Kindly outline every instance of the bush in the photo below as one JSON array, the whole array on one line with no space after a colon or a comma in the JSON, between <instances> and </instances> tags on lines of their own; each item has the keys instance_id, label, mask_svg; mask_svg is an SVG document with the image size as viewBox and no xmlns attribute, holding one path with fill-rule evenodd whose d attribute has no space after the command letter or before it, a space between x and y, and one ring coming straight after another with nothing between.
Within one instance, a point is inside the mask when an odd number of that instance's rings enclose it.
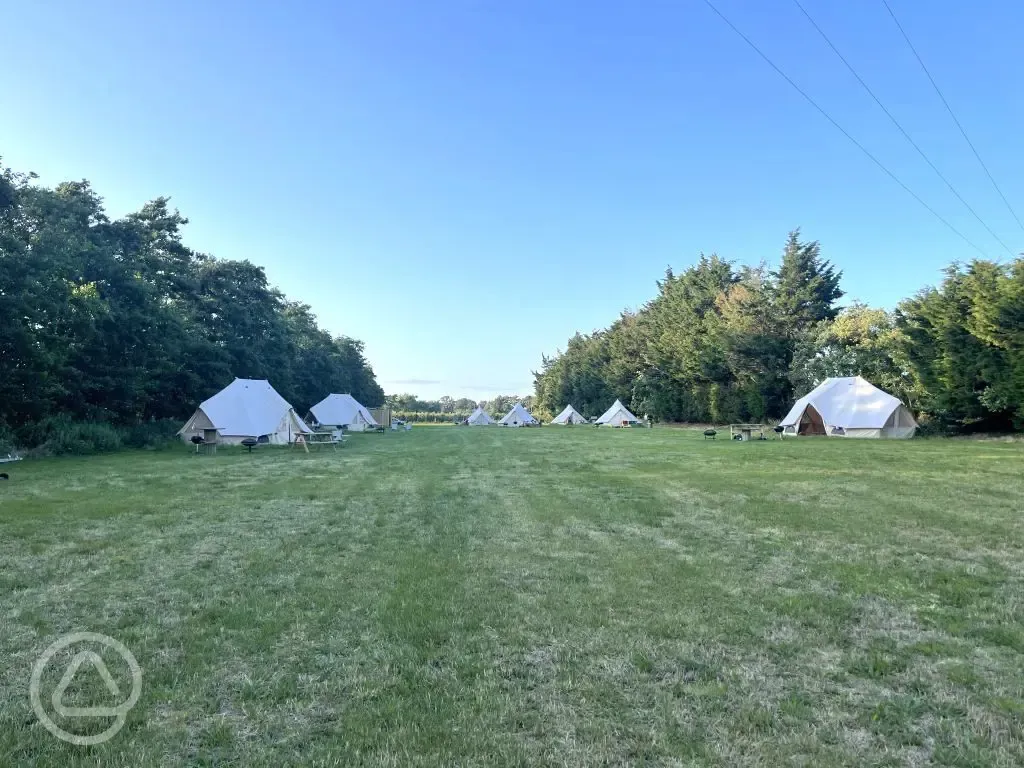
<instances>
[{"instance_id":1,"label":"bush","mask_svg":"<svg viewBox=\"0 0 1024 768\"><path fill-rule=\"evenodd\" d=\"M119 450L123 444L120 432L109 424L94 422L69 422L66 427L59 428L40 446L43 452L52 455L62 455L66 454L81 455Z\"/></svg>"},{"instance_id":2,"label":"bush","mask_svg":"<svg viewBox=\"0 0 1024 768\"><path fill-rule=\"evenodd\" d=\"M5 456L8 454L13 452L16 446L16 442L14 433L4 425L0 424L0 456Z\"/></svg>"},{"instance_id":3,"label":"bush","mask_svg":"<svg viewBox=\"0 0 1024 768\"><path fill-rule=\"evenodd\" d=\"M18 440L21 444L33 447L37 455L81 455L118 450L122 445L122 434L117 428L109 424L98 422L75 422L65 415L59 415L25 427L18 431Z\"/></svg>"},{"instance_id":4,"label":"bush","mask_svg":"<svg viewBox=\"0 0 1024 768\"><path fill-rule=\"evenodd\" d=\"M943 418L929 418L922 416L918 416L918 427L915 433L917 437L945 437L950 436L956 433L956 428Z\"/></svg>"},{"instance_id":5,"label":"bush","mask_svg":"<svg viewBox=\"0 0 1024 768\"><path fill-rule=\"evenodd\" d=\"M144 423L128 428L125 432L123 440L125 447L155 449L168 447L177 443L176 433L180 426L180 422L168 419L163 419Z\"/></svg>"},{"instance_id":6,"label":"bush","mask_svg":"<svg viewBox=\"0 0 1024 768\"><path fill-rule=\"evenodd\" d=\"M120 427L101 421L74 421L69 416L61 414L21 427L16 434L0 426L0 454L6 454L16 445L29 448L35 456L78 455L115 451L123 447L153 449L169 447L177 443L176 433L180 425L177 421L166 419L148 422L130 427Z\"/></svg>"},{"instance_id":7,"label":"bush","mask_svg":"<svg viewBox=\"0 0 1024 768\"><path fill-rule=\"evenodd\" d=\"M406 411L393 411L391 416L413 423L443 423L450 424L463 421L471 414L467 412L452 412L446 413L442 412Z\"/></svg>"}]
</instances>

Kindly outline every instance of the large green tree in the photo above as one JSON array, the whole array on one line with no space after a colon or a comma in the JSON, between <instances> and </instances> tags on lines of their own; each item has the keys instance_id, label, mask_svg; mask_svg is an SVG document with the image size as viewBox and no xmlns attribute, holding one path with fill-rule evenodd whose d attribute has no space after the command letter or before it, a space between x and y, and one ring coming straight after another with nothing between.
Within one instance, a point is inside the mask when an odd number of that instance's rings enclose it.
<instances>
[{"instance_id":1,"label":"large green tree","mask_svg":"<svg viewBox=\"0 0 1024 768\"><path fill-rule=\"evenodd\" d=\"M908 355L908 338L898 327L893 313L856 302L841 311L834 320L822 320L798 345L790 373L797 396L802 396L826 378L860 375L886 391L898 397L913 410L920 410L924 393L917 372Z\"/></svg>"},{"instance_id":2,"label":"large green tree","mask_svg":"<svg viewBox=\"0 0 1024 768\"><path fill-rule=\"evenodd\" d=\"M941 420L960 426L979 424L991 427L1024 427L1024 258L1002 265L986 261L975 261L965 267L955 264L947 269L946 277L940 286L921 291L918 295L901 303L897 315L898 326L907 339L907 355L926 391L925 408Z\"/></svg>"},{"instance_id":3,"label":"large green tree","mask_svg":"<svg viewBox=\"0 0 1024 768\"><path fill-rule=\"evenodd\" d=\"M576 334L561 354L543 360L542 369L534 374L537 400L552 413L571 403L588 415L597 415L617 397L654 420L717 422L780 416L788 406L793 391L788 371L797 345L819 323L828 321L836 315L840 274L821 256L818 242L800 242L798 230L790 234L778 269L774 273L765 266L738 269L717 255L701 256L695 264L678 274L669 269L657 284L658 294L635 313L625 312L607 329L588 335Z\"/></svg>"},{"instance_id":4,"label":"large green tree","mask_svg":"<svg viewBox=\"0 0 1024 768\"><path fill-rule=\"evenodd\" d=\"M840 287L842 272L836 270L830 262L822 258L818 241L803 242L799 239L800 231L796 229L789 234L779 267L774 273L775 283L773 287L776 309L780 316L786 320L789 332L795 336L821 321L833 319L838 313L836 302L844 295Z\"/></svg>"},{"instance_id":5,"label":"large green tree","mask_svg":"<svg viewBox=\"0 0 1024 768\"><path fill-rule=\"evenodd\" d=\"M308 306L290 302L269 284L263 269L248 262L218 260L189 249L182 242L182 229L188 222L161 197L122 219L110 221L101 199L86 181L62 183L51 189L35 184L35 177L0 167L0 371L0 424L30 435L33 425L56 416L131 425L162 418L184 418L196 404L238 377L267 378L298 407L305 408L331 391L350 391L363 402L375 406L384 398L358 340L331 336L319 327Z\"/></svg>"}]
</instances>

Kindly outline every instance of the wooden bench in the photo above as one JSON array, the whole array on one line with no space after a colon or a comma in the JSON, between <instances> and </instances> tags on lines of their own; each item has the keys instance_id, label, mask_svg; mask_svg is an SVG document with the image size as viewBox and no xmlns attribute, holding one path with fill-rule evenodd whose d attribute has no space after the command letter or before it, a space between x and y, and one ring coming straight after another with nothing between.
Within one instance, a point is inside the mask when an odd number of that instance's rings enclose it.
<instances>
[{"instance_id":1,"label":"wooden bench","mask_svg":"<svg viewBox=\"0 0 1024 768\"><path fill-rule=\"evenodd\" d=\"M330 445L335 451L338 444L343 444L345 437L343 434L336 438L334 432L315 432L307 434L301 434L297 435L293 443L293 447L302 446L308 454L310 446L316 446L320 447Z\"/></svg>"}]
</instances>

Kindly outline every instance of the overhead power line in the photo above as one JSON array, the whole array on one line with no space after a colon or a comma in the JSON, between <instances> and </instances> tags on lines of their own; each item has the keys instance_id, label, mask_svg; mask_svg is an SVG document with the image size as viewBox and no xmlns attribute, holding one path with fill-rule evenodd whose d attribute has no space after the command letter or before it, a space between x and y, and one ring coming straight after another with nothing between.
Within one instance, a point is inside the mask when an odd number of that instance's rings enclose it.
<instances>
[{"instance_id":1,"label":"overhead power line","mask_svg":"<svg viewBox=\"0 0 1024 768\"><path fill-rule=\"evenodd\" d=\"M1009 202L986 165L948 102L921 57L916 50L887 0L882 1L908 46L914 55L943 104L979 163L1006 206L1023 231L1024 225Z\"/></svg>"},{"instance_id":2,"label":"overhead power line","mask_svg":"<svg viewBox=\"0 0 1024 768\"><path fill-rule=\"evenodd\" d=\"M968 238L923 200L848 132L827 112L802 89L751 40L730 21L710 0L704 0L705 4L773 69L785 80L837 129L877 166L937 219L970 246L987 258L988 254Z\"/></svg>"},{"instance_id":3,"label":"overhead power line","mask_svg":"<svg viewBox=\"0 0 1024 768\"><path fill-rule=\"evenodd\" d=\"M961 195L947 178L913 139L862 78L856 70L837 48L831 40L805 8L798 0L793 0L794 3L837 56L909 143L925 161L956 197L989 233L1012 257L1016 255L980 216L975 210Z\"/></svg>"}]
</instances>

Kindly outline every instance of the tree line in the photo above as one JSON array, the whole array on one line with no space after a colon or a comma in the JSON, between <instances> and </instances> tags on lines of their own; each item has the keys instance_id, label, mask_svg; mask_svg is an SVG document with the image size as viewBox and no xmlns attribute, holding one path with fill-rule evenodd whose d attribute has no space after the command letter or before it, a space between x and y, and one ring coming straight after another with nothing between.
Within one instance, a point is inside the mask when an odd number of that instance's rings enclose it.
<instances>
[{"instance_id":1,"label":"tree line","mask_svg":"<svg viewBox=\"0 0 1024 768\"><path fill-rule=\"evenodd\" d=\"M529 411L535 407L534 396L496 395L493 399L476 401L469 398L455 398L446 395L434 400L424 400L412 394L404 393L386 396L386 403L391 406L393 415L408 421L426 423L453 423L463 421L479 406L492 417L501 418L517 403L522 403ZM534 413L538 418L550 417L550 413Z\"/></svg>"},{"instance_id":2,"label":"tree line","mask_svg":"<svg viewBox=\"0 0 1024 768\"><path fill-rule=\"evenodd\" d=\"M87 181L64 182L51 189L35 183L36 175L0 168L0 427L7 441L31 446L46 439L49 424L71 421L129 427L166 420L182 421L202 401L238 377L266 379L296 408L303 410L331 392L350 392L365 405L380 405L384 395L357 339L332 335L320 327L308 305L290 300L268 283L264 270L247 261L217 259L184 246L181 233L188 221L162 197L118 220L108 218L102 200Z\"/></svg>"},{"instance_id":3,"label":"tree line","mask_svg":"<svg viewBox=\"0 0 1024 768\"><path fill-rule=\"evenodd\" d=\"M790 233L777 269L765 265L738 267L716 255L704 256L678 276L669 269L657 285L657 295L635 312L624 311L608 328L572 337L560 353L544 359L534 375L537 408L556 413L569 402L588 417L598 415L617 397L637 413L660 421L716 423L782 418L794 401L826 377L860 375L903 400L921 419L942 430L1024 429L1024 258L1005 265L982 260L950 265L940 286L924 288L891 311L858 303L842 307L841 272L822 256L819 242L801 240L799 231Z\"/></svg>"},{"instance_id":4,"label":"tree line","mask_svg":"<svg viewBox=\"0 0 1024 768\"><path fill-rule=\"evenodd\" d=\"M663 421L720 422L780 418L794 400L825 377L859 374L902 399L916 413L944 428L1024 429L1024 258L1005 265L986 261L950 265L940 285L923 289L891 311L859 304L842 307L841 272L822 257L820 245L792 232L777 268L735 265L715 255L705 257L678 275L668 269L653 298L635 312L624 312L606 329L572 337L563 352L542 360L533 396L499 395L485 402L447 397L427 401L405 393L386 397L393 410L423 420L454 420L480 406L498 418L519 401L540 418L548 418L570 402L588 417L601 414L616 397L639 414ZM34 445L47 441L59 424L74 423L131 428L185 418L198 404L237 377L267 379L301 412L330 392L350 392L368 407L386 402L359 341L322 330L308 305L290 300L268 283L264 270L246 261L217 259L183 245L181 233L188 221L162 197L123 218L111 220L88 181L66 182L49 189L0 164L0 443Z\"/></svg>"}]
</instances>

